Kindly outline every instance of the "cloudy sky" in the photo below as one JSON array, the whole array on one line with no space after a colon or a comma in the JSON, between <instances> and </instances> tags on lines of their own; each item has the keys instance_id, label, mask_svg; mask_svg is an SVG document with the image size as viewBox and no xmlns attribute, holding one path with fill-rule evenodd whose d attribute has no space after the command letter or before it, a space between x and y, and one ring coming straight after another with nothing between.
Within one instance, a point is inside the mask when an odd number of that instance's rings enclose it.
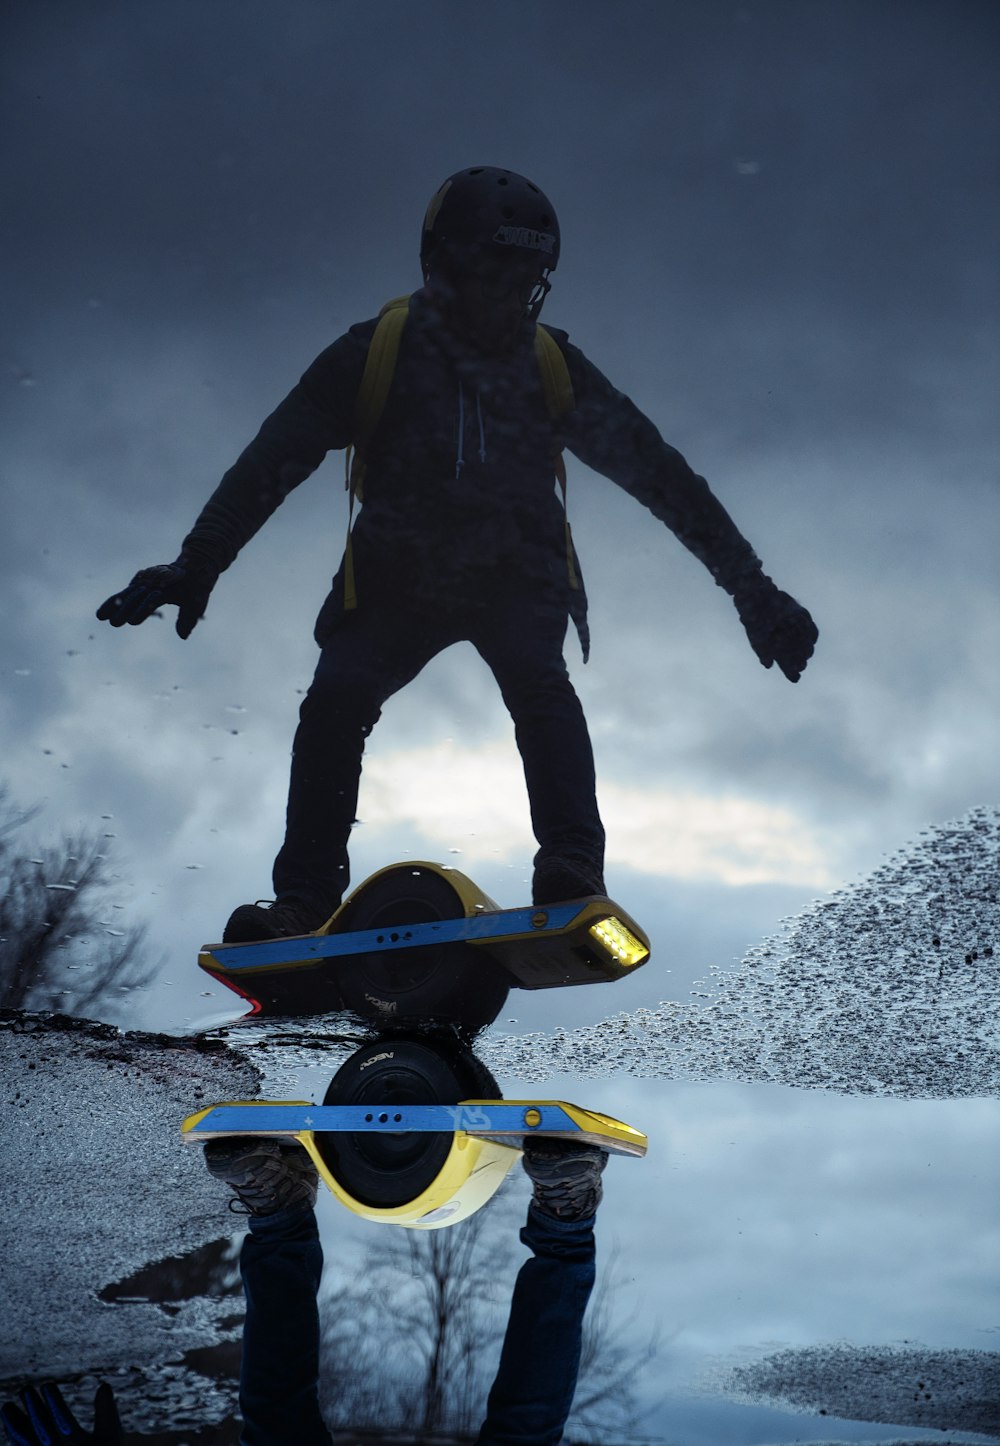
<instances>
[{"instance_id":1,"label":"cloudy sky","mask_svg":"<svg viewBox=\"0 0 1000 1446\"><path fill-rule=\"evenodd\" d=\"M702 952L690 913L711 915L727 959L790 908L865 869L922 827L994 798L997 501L996 16L990 5L878 4L336 4L34 3L5 6L3 63L5 311L3 330L3 770L20 802L43 800L49 828L106 821L135 911L153 919L169 953L216 935L234 903L268 894L298 700L316 661L310 626L341 552L346 510L337 455L301 487L220 583L205 621L185 645L165 621L118 633L94 623L94 607L142 565L169 559L220 475L320 348L417 280L418 225L429 193L457 167L486 161L530 173L554 198L564 230L564 257L546 310L707 477L780 584L811 607L822 633L816 657L798 687L756 664L727 599L667 532L612 484L571 463L571 513L592 596L594 659L585 669L566 646L593 728L609 842L608 884L676 953ZM522 902L533 844L509 723L486 670L470 649L452 649L388 709L370 745L354 878L408 851L464 865L503 905Z\"/></svg>"},{"instance_id":2,"label":"cloudy sky","mask_svg":"<svg viewBox=\"0 0 1000 1446\"><path fill-rule=\"evenodd\" d=\"M338 455L301 487L219 583L204 623L182 644L168 620L118 632L94 622L94 608L142 566L170 559L219 477L316 354L350 325L418 282L417 247L423 207L443 178L467 164L498 164L531 175L556 203L564 252L544 317L568 333L708 479L778 582L812 609L822 637L800 685L759 668L727 599L665 529L607 481L570 461L570 512L592 599L593 658L583 669L571 638L566 653L592 725L609 846L608 889L647 926L657 949L630 1002L683 998L703 970L741 955L790 911L864 873L923 828L996 800L998 475L997 10L989 3L598 0L487 3L198 0L6 0L1 21L3 317L0 329L3 525L0 529L0 773L21 805L43 802L36 837L86 825L111 835L123 919L148 921L165 969L133 1022L173 1024L207 1009L192 963L237 903L269 895L297 707L316 661L311 625L340 556L347 514ZM462 866L504 906L526 902L533 844L511 727L487 671L470 649L453 649L389 706L369 748L354 854L354 880L399 857L429 857ZM594 1004L577 995L533 1001L531 1023L594 1019Z\"/></svg>"}]
</instances>

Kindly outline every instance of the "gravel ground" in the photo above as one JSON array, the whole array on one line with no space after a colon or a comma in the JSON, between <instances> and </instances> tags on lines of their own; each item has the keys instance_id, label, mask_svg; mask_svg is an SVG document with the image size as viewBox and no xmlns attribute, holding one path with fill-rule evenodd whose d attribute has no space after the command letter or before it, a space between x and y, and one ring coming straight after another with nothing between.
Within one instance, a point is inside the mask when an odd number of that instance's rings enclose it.
<instances>
[{"instance_id":1,"label":"gravel ground","mask_svg":"<svg viewBox=\"0 0 1000 1446\"><path fill-rule=\"evenodd\" d=\"M199 1297L163 1306L138 1300L125 1309L100 1301L101 1292L135 1274L149 1262L185 1255L232 1233L233 1222L196 1149L180 1142L179 1123L202 1100L255 1097L260 1076L254 1066L219 1045L152 1034L126 1033L96 1022L5 1011L0 1017L0 1146L4 1163L1 1201L7 1236L0 1258L0 1294L3 1304L0 1344L0 1389L7 1393L24 1378L70 1379L87 1366L109 1374L133 1372L138 1358L168 1392L171 1366L188 1351L212 1345L233 1331L233 1300Z\"/></svg>"},{"instance_id":2,"label":"gravel ground","mask_svg":"<svg viewBox=\"0 0 1000 1446\"><path fill-rule=\"evenodd\" d=\"M691 1005L672 1002L613 1016L587 1028L521 1036L490 1035L483 1043L481 1055L499 1077L512 1072L524 1079L543 1079L558 1071L593 1078L626 1072L640 1077L757 1082L904 1098L947 1098L1000 1095L1000 811L979 808L958 821L930 830L863 881L837 892L786 922L779 933L749 953L735 970L715 970ZM669 941L654 940L654 948L669 954Z\"/></svg>"},{"instance_id":3,"label":"gravel ground","mask_svg":"<svg viewBox=\"0 0 1000 1446\"><path fill-rule=\"evenodd\" d=\"M947 1432L972 1432L1000 1438L1000 1353L980 1351L886 1350L837 1345L829 1347L783 1351L735 1371L730 1384L731 1392L753 1402L783 1403L838 1418L880 1422Z\"/></svg>"}]
</instances>

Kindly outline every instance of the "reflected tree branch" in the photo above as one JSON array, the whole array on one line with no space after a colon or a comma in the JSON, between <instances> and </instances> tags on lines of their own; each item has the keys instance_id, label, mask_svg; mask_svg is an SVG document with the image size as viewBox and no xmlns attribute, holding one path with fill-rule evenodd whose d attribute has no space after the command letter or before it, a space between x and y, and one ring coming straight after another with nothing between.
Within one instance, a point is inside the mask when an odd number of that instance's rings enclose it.
<instances>
[{"instance_id":1,"label":"reflected tree branch","mask_svg":"<svg viewBox=\"0 0 1000 1446\"><path fill-rule=\"evenodd\" d=\"M114 927L112 894L116 885L99 835L85 830L63 836L57 844L34 850L23 840L21 829L39 813L38 806L19 811L5 786L0 786L0 1008L89 1015L112 1002L115 992L145 986L157 970L145 954L146 925Z\"/></svg>"}]
</instances>

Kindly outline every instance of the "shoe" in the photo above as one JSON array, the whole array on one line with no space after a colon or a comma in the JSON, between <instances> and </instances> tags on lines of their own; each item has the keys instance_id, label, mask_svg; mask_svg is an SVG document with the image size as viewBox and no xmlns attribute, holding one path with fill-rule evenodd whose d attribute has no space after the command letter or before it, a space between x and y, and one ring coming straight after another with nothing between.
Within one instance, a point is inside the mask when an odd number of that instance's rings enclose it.
<instances>
[{"instance_id":1,"label":"shoe","mask_svg":"<svg viewBox=\"0 0 1000 1446\"><path fill-rule=\"evenodd\" d=\"M300 1145L288 1146L268 1137L244 1137L210 1140L203 1148L209 1174L230 1186L237 1198L230 1200L229 1207L232 1212L262 1217L296 1205L315 1206L318 1189L318 1174L307 1152Z\"/></svg>"},{"instance_id":2,"label":"shoe","mask_svg":"<svg viewBox=\"0 0 1000 1446\"><path fill-rule=\"evenodd\" d=\"M223 943L246 943L313 933L327 921L334 910L320 912L297 897L292 896L285 900L266 905L257 903L239 906L232 913L223 932Z\"/></svg>"},{"instance_id":3,"label":"shoe","mask_svg":"<svg viewBox=\"0 0 1000 1446\"><path fill-rule=\"evenodd\" d=\"M532 892L533 903L537 905L549 905L592 895L605 895L605 885L602 870L596 862L581 856L551 856L539 860L534 869Z\"/></svg>"},{"instance_id":4,"label":"shoe","mask_svg":"<svg viewBox=\"0 0 1000 1446\"><path fill-rule=\"evenodd\" d=\"M601 1176L608 1159L608 1152L595 1145L548 1137L529 1137L524 1140L522 1164L533 1184L533 1202L542 1213L566 1221L585 1219L595 1215L603 1196Z\"/></svg>"}]
</instances>

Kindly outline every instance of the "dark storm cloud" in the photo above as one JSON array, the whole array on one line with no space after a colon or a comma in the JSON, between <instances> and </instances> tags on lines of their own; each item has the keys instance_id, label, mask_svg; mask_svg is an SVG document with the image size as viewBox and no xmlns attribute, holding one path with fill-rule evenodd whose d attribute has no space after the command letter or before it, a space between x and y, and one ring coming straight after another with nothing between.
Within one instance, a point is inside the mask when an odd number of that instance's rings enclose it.
<instances>
[{"instance_id":1,"label":"dark storm cloud","mask_svg":"<svg viewBox=\"0 0 1000 1446\"><path fill-rule=\"evenodd\" d=\"M377 28L367 7L301 2L277 12L270 4L13 5L5 54L6 128L19 139L8 158L21 226L32 235L25 280L47 265L65 282L79 282L108 256L148 277L161 257L177 303L244 304L266 261L268 287L314 286L315 269L335 280L344 266L410 253L420 218L408 208L440 179L418 163L450 149L460 165L494 104L501 111L512 152L536 151L545 183L570 217L565 254L580 257L589 245L629 263L665 264L693 304L738 291L745 306L806 293L829 309L863 310L872 320L912 308L914 319L969 309L997 287L981 227L998 214L992 182L999 121L989 98L998 28L992 6L846 3L684 6L641 3L611 12L603 3L487 6L382 4ZM581 126L577 112L584 96L600 127Z\"/></svg>"},{"instance_id":2,"label":"dark storm cloud","mask_svg":"<svg viewBox=\"0 0 1000 1446\"><path fill-rule=\"evenodd\" d=\"M82 458L101 452L104 490L115 496L125 484L121 440L95 424L115 372L148 377L150 356L171 351L191 390L179 389L171 424L189 436L198 429L197 386L231 389L231 428L190 483L192 507L317 350L390 293L413 283L420 210L441 173L501 144L511 153L487 157L535 171L564 214L565 257L549 310L691 455L751 457L783 445L946 430L964 444L986 414L998 380L986 322L998 298L991 246L999 206L991 172L1000 122L990 101L996 22L991 7L887 4L633 5L613 13L604 4L380 6L377 27L366 7L301 2L278 13L271 5L13 5L4 55L5 133L18 137L3 163L12 273L6 365L48 381L71 369L80 417L71 439ZM74 413L60 406L61 432Z\"/></svg>"}]
</instances>

